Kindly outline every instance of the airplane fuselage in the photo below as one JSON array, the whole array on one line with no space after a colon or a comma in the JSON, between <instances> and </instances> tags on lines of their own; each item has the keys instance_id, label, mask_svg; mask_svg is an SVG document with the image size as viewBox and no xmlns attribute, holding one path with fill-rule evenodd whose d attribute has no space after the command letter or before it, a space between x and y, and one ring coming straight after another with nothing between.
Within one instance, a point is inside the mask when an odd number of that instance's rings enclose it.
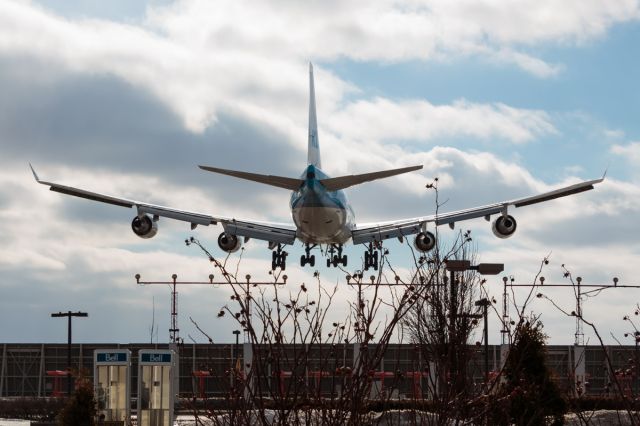
<instances>
[{"instance_id":1,"label":"airplane fuselage","mask_svg":"<svg viewBox=\"0 0 640 426\"><path fill-rule=\"evenodd\" d=\"M354 214L343 191L327 191L319 180L329 177L315 166L309 165L301 177L305 180L300 189L292 193L290 204L293 220L297 228L297 237L305 243L316 244L323 244L327 243L340 244L345 243L351 236L351 229L354 222Z\"/></svg>"}]
</instances>

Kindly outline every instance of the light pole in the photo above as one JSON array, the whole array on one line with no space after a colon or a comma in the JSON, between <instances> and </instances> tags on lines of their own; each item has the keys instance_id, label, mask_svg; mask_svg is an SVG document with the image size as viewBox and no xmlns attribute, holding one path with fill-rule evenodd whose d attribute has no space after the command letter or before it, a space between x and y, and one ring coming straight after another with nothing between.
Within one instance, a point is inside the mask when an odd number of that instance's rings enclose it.
<instances>
[{"instance_id":1,"label":"light pole","mask_svg":"<svg viewBox=\"0 0 640 426\"><path fill-rule=\"evenodd\" d=\"M457 373L458 368L456 355L458 351L453 347L454 343L454 336L456 336L456 319L458 315L457 298L458 300L457 288L457 284L455 280L455 272L463 272L468 270L472 270L476 271L482 275L496 275L500 273L504 270L504 264L498 263L481 263L477 265L471 265L471 260L455 260L451 259L445 261L445 269L450 272L450 313L449 334L450 348L449 346L450 356L450 382L457 383L454 379L453 375ZM485 355L488 356L488 350ZM486 323L486 315L485 317L485 325ZM488 360L485 362L488 364Z\"/></svg>"},{"instance_id":2,"label":"light pole","mask_svg":"<svg viewBox=\"0 0 640 426\"><path fill-rule=\"evenodd\" d=\"M88 317L88 313L80 311L76 312L69 311L64 313L63 312L53 313L52 312L51 317L57 318L58 317L68 317L68 334L67 357L67 365L68 373L67 388L67 392L68 396L71 396L71 357L72 335L72 317Z\"/></svg>"},{"instance_id":3,"label":"light pole","mask_svg":"<svg viewBox=\"0 0 640 426\"><path fill-rule=\"evenodd\" d=\"M484 331L484 360L485 382L486 386L488 386L489 378L489 368L488 345L488 308L492 303L486 298L484 298L475 302L475 306L482 307L483 309Z\"/></svg>"},{"instance_id":4,"label":"light pole","mask_svg":"<svg viewBox=\"0 0 640 426\"><path fill-rule=\"evenodd\" d=\"M235 336L235 340L234 359L239 357L239 336L241 333L241 331L239 330L234 330L233 333Z\"/></svg>"},{"instance_id":5,"label":"light pole","mask_svg":"<svg viewBox=\"0 0 640 426\"><path fill-rule=\"evenodd\" d=\"M640 331L636 331L632 333L624 333L624 337L633 337L635 345L634 354L634 364L635 366L634 371L635 381L634 386L636 398L640 392L640 360L638 356L639 355Z\"/></svg>"},{"instance_id":6,"label":"light pole","mask_svg":"<svg viewBox=\"0 0 640 426\"><path fill-rule=\"evenodd\" d=\"M640 341L640 332L636 331L634 334L634 340L636 344L635 354L636 370L636 396L637 398L639 391L640 393L640 381L639 383L640 377L640 360L638 360L638 344Z\"/></svg>"},{"instance_id":7,"label":"light pole","mask_svg":"<svg viewBox=\"0 0 640 426\"><path fill-rule=\"evenodd\" d=\"M450 279L451 285L450 289L451 317L451 323L455 325L455 318L457 314L457 287L455 283L455 272L463 272L468 270L472 270L476 271L482 275L496 275L500 273L504 270L504 264L498 263L481 263L473 266L469 260L447 260L445 263L445 269L450 272Z\"/></svg>"},{"instance_id":8,"label":"light pole","mask_svg":"<svg viewBox=\"0 0 640 426\"><path fill-rule=\"evenodd\" d=\"M235 336L235 346L234 350L233 361L232 362L236 365L232 365L232 372L233 370L232 379L233 381L232 386L235 387L236 383L236 376L239 372L237 370L237 365L239 358L239 336L242 332L239 330L234 330L233 333Z\"/></svg>"}]
</instances>

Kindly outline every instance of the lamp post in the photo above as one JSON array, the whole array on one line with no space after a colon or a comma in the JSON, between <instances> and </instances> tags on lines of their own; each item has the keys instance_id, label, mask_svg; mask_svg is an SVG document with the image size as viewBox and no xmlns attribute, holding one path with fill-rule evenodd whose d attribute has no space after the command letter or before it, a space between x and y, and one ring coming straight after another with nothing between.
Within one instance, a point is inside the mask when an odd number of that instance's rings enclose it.
<instances>
[{"instance_id":1,"label":"lamp post","mask_svg":"<svg viewBox=\"0 0 640 426\"><path fill-rule=\"evenodd\" d=\"M484 329L484 363L485 379L485 383L488 387L489 377L489 368L488 345L488 308L492 303L486 298L484 298L475 302L475 306L482 307L483 311Z\"/></svg>"},{"instance_id":2,"label":"lamp post","mask_svg":"<svg viewBox=\"0 0 640 426\"><path fill-rule=\"evenodd\" d=\"M638 343L640 343L640 332L636 331L633 336L634 337L633 339L636 345L636 348L634 354L635 354L636 374L636 397L638 397L638 393L640 393L640 361L638 358Z\"/></svg>"},{"instance_id":3,"label":"lamp post","mask_svg":"<svg viewBox=\"0 0 640 426\"><path fill-rule=\"evenodd\" d=\"M236 372L237 362L239 358L239 336L242 332L239 330L234 330L233 333L235 336L235 345L233 359L232 371L234 372L232 375L233 384L231 385L235 387L236 381L236 376L239 372L237 370Z\"/></svg>"},{"instance_id":4,"label":"lamp post","mask_svg":"<svg viewBox=\"0 0 640 426\"><path fill-rule=\"evenodd\" d=\"M52 313L51 316L55 318L60 317L68 317L68 333L67 356L67 366L68 372L67 389L67 393L69 397L71 394L71 356L72 334L72 317L88 317L88 313L79 311L77 312L67 311L69 312L64 312Z\"/></svg>"},{"instance_id":5,"label":"lamp post","mask_svg":"<svg viewBox=\"0 0 640 426\"><path fill-rule=\"evenodd\" d=\"M235 341L234 358L238 358L239 352L239 336L241 333L241 331L239 330L234 330L233 333L235 336Z\"/></svg>"},{"instance_id":6,"label":"lamp post","mask_svg":"<svg viewBox=\"0 0 640 426\"><path fill-rule=\"evenodd\" d=\"M638 356L639 355L640 331L636 331L632 333L624 333L624 337L633 337L635 346L634 353L634 372L635 382L633 386L635 392L636 398L640 392L640 360Z\"/></svg>"},{"instance_id":7,"label":"lamp post","mask_svg":"<svg viewBox=\"0 0 640 426\"><path fill-rule=\"evenodd\" d=\"M456 319L458 315L457 298L458 298L457 289L457 284L455 280L455 273L470 270L476 271L482 275L496 275L500 273L504 270L504 264L498 263L482 263L475 265L471 265L471 261L462 259L458 260L451 259L445 261L445 269L450 272L450 321L449 325L450 355L450 379L453 383L453 375L457 373L456 351L454 349L453 344L456 333ZM485 317L485 325L486 323L486 315ZM488 350L486 356L488 356Z\"/></svg>"}]
</instances>

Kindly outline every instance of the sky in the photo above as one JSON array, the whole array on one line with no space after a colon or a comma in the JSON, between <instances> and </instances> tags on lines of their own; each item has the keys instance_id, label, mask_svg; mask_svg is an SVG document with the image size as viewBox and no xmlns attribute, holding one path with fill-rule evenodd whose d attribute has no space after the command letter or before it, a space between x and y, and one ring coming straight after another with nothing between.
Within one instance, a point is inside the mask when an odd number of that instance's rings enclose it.
<instances>
[{"instance_id":1,"label":"sky","mask_svg":"<svg viewBox=\"0 0 640 426\"><path fill-rule=\"evenodd\" d=\"M197 237L214 255L224 257L216 243L221 226L189 228L187 224L161 218L157 237L142 241L129 230L134 211L53 193L34 182L28 163L33 164L42 179L196 212L290 223L289 194L283 190L203 172L197 164L294 177L305 167L308 108L308 63L314 63L320 141L324 171L333 176L423 164L424 170L352 188L347 192L359 223L433 214L436 198L424 186L438 176L442 210L455 210L529 195L608 174L594 191L512 211L518 222L517 234L505 241L494 237L487 222L477 219L439 230L443 242L450 241L460 229L471 230L480 261L505 263L505 274L518 283L532 283L545 256L551 261L541 271L548 283L564 283L562 264L587 284L637 284L640 159L640 2L636 0L569 0L465 1L427 0L298 2L294 1L194 0L156 1L0 0L0 237L0 342L64 342L67 327L50 312L86 310L90 317L74 320L74 342L168 342L170 291L166 286L136 286L135 273L150 281L169 281L172 273L187 281L205 280L213 270L200 249L185 246L184 238ZM179 326L185 342L206 342L189 317L218 342L232 341L235 323L215 315L229 301L230 289L185 285L179 288ZM633 326L622 317L634 314L640 299L640 289L611 289L584 300L583 316L596 324L606 343L621 342ZM575 323L544 299L536 299L528 309L540 315L551 344L574 343ZM240 271L260 280L269 280L270 254L265 243L251 240L243 247ZM330 317L340 320L355 295L340 272L320 266L321 285L338 289ZM289 248L288 282L318 285L311 268L296 265L303 248L300 242ZM571 288L543 290L565 311L576 309ZM408 247L392 240L386 244L401 270L408 273ZM500 301L502 276L487 278L486 291ZM490 343L501 343L497 315L490 322ZM362 257L362 248L349 246L350 268ZM597 344L592 331L584 330L587 343ZM240 252L228 260L238 264Z\"/></svg>"}]
</instances>

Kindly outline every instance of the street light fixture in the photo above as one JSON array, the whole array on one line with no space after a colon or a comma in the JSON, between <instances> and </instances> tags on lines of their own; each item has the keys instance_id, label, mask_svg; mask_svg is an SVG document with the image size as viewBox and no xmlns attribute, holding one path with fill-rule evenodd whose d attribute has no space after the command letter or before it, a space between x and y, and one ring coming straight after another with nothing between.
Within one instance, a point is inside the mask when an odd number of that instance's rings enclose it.
<instances>
[{"instance_id":1,"label":"street light fixture","mask_svg":"<svg viewBox=\"0 0 640 426\"><path fill-rule=\"evenodd\" d=\"M504 264L500 263L481 263L475 266L471 266L470 269L475 270L482 275L497 275L504 271Z\"/></svg>"},{"instance_id":2,"label":"street light fixture","mask_svg":"<svg viewBox=\"0 0 640 426\"><path fill-rule=\"evenodd\" d=\"M496 275L504 271L504 264L500 263L481 263L477 265L471 265L471 261L467 260L457 260L451 259L445 261L445 269L449 271L458 272L462 272L468 270L474 270L478 272L482 275Z\"/></svg>"},{"instance_id":3,"label":"street light fixture","mask_svg":"<svg viewBox=\"0 0 640 426\"><path fill-rule=\"evenodd\" d=\"M450 259L445 261L445 269L451 272L460 272L464 271L469 270L471 266L471 262L468 260L454 260Z\"/></svg>"}]
</instances>

